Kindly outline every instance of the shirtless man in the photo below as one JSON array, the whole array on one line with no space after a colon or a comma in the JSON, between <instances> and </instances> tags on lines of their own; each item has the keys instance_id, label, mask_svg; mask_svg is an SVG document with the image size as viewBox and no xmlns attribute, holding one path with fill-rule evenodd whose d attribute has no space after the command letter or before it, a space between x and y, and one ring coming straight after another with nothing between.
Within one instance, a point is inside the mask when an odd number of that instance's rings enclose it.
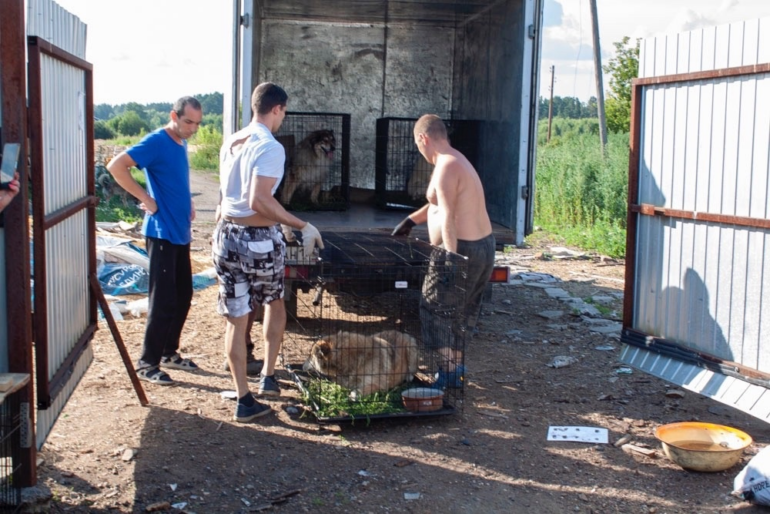
<instances>
[{"instance_id":1,"label":"shirtless man","mask_svg":"<svg viewBox=\"0 0 770 514\"><path fill-rule=\"evenodd\" d=\"M429 347L436 348L441 362L437 382L438 387L461 387L464 371L462 352L449 342L458 331L472 330L477 322L483 293L494 266L495 244L492 227L486 208L484 191L476 170L464 156L450 145L444 123L437 115L424 115L415 124L414 137L418 150L428 162L435 165L426 194L428 203L408 216L395 229L391 235L408 235L414 225L427 222L431 244L468 258L467 268L465 305L459 309L459 319L443 320L437 310L445 310L446 305L441 305L438 278L429 272L425 279L420 310L423 329L423 342ZM440 334L442 326L452 325L451 334Z\"/></svg>"}]
</instances>

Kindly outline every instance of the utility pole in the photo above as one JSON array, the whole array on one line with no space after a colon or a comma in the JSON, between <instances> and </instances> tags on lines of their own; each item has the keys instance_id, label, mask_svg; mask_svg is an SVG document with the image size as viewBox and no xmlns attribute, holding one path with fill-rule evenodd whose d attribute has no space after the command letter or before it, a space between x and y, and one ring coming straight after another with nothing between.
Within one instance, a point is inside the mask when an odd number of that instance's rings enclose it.
<instances>
[{"instance_id":1,"label":"utility pole","mask_svg":"<svg viewBox=\"0 0 770 514\"><path fill-rule=\"evenodd\" d=\"M553 64L551 67L551 76L550 95L549 106L548 123L547 142L550 142L551 138L552 117L553 113L553 97L554 83L555 67Z\"/></svg>"},{"instance_id":2,"label":"utility pole","mask_svg":"<svg viewBox=\"0 0 770 514\"><path fill-rule=\"evenodd\" d=\"M607 132L605 112L601 57L598 22L598 18L596 0L589 0L592 19L593 48L595 71L595 77L597 92L597 106L599 118L600 132L602 147L602 153L604 154L607 142Z\"/></svg>"}]
</instances>

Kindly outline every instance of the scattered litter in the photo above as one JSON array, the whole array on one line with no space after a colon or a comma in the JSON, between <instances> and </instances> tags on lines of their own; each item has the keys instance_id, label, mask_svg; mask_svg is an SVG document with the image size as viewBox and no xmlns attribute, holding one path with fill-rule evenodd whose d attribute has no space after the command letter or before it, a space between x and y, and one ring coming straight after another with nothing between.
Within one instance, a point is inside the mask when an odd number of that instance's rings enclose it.
<instances>
[{"instance_id":1,"label":"scattered litter","mask_svg":"<svg viewBox=\"0 0 770 514\"><path fill-rule=\"evenodd\" d=\"M123 316L119 307L114 303L109 303L109 309L111 314L114 320L119 321L123 320ZM102 310L101 305L98 305L98 320L104 320L105 318L104 314ZM122 303L125 305L125 302Z\"/></svg>"},{"instance_id":2,"label":"scattered litter","mask_svg":"<svg viewBox=\"0 0 770 514\"><path fill-rule=\"evenodd\" d=\"M421 493L412 493L406 492L408 493L404 493L404 499L409 501L414 500L419 500L421 496Z\"/></svg>"},{"instance_id":3,"label":"scattered litter","mask_svg":"<svg viewBox=\"0 0 770 514\"><path fill-rule=\"evenodd\" d=\"M615 372L618 374L627 374L629 375L633 372L631 368L627 367L621 367L615 370Z\"/></svg>"},{"instance_id":4,"label":"scattered litter","mask_svg":"<svg viewBox=\"0 0 770 514\"><path fill-rule=\"evenodd\" d=\"M684 398L685 396L684 392L675 389L671 389L666 391L665 396L669 398L680 399Z\"/></svg>"},{"instance_id":5,"label":"scattered litter","mask_svg":"<svg viewBox=\"0 0 770 514\"><path fill-rule=\"evenodd\" d=\"M478 413L482 415L494 418L503 419L508 419L508 416L505 415L497 412L486 410L479 410Z\"/></svg>"},{"instance_id":6,"label":"scattered litter","mask_svg":"<svg viewBox=\"0 0 770 514\"><path fill-rule=\"evenodd\" d=\"M245 506L249 507L251 504L252 503L247 500L248 499L242 498L241 497L241 501Z\"/></svg>"},{"instance_id":7,"label":"scattered litter","mask_svg":"<svg viewBox=\"0 0 770 514\"><path fill-rule=\"evenodd\" d=\"M176 509L180 510L184 509L187 505L187 503L185 502L180 502L178 503L172 504L171 507Z\"/></svg>"},{"instance_id":8,"label":"scattered litter","mask_svg":"<svg viewBox=\"0 0 770 514\"><path fill-rule=\"evenodd\" d=\"M178 485L175 483L171 484L169 484L169 486L172 492L175 492L177 488Z\"/></svg>"},{"instance_id":9,"label":"scattered litter","mask_svg":"<svg viewBox=\"0 0 770 514\"><path fill-rule=\"evenodd\" d=\"M360 470L358 473L359 476L368 477L371 475L366 471L364 470Z\"/></svg>"},{"instance_id":10,"label":"scattered litter","mask_svg":"<svg viewBox=\"0 0 770 514\"><path fill-rule=\"evenodd\" d=\"M548 432L547 441L560 441L581 442L599 444L608 444L608 429L604 428L580 426L550 426Z\"/></svg>"},{"instance_id":11,"label":"scattered litter","mask_svg":"<svg viewBox=\"0 0 770 514\"><path fill-rule=\"evenodd\" d=\"M750 501L758 505L770 506L770 447L764 447L759 453L752 457L748 464L741 470L734 480L733 490L732 494L744 500Z\"/></svg>"},{"instance_id":12,"label":"scattered litter","mask_svg":"<svg viewBox=\"0 0 770 514\"><path fill-rule=\"evenodd\" d=\"M141 317L142 314L147 313L148 309L148 298L146 297L141 299L130 302L127 305L127 307L132 316L137 317Z\"/></svg>"},{"instance_id":13,"label":"scattered litter","mask_svg":"<svg viewBox=\"0 0 770 514\"><path fill-rule=\"evenodd\" d=\"M613 443L613 446L618 447L620 447L627 443L629 443L632 439L632 435L628 434L625 434Z\"/></svg>"},{"instance_id":14,"label":"scattered litter","mask_svg":"<svg viewBox=\"0 0 770 514\"><path fill-rule=\"evenodd\" d=\"M167 510L171 508L171 504L166 501L162 502L159 502L148 505L145 509L146 512L154 512L163 511Z\"/></svg>"},{"instance_id":15,"label":"scattered litter","mask_svg":"<svg viewBox=\"0 0 770 514\"><path fill-rule=\"evenodd\" d=\"M237 400L237 392L233 390L226 390L220 392L220 395L222 399L231 400Z\"/></svg>"},{"instance_id":16,"label":"scattered litter","mask_svg":"<svg viewBox=\"0 0 770 514\"><path fill-rule=\"evenodd\" d=\"M565 356L561 355L553 358L551 362L546 365L553 368L561 368L569 366L579 361L576 358L571 356Z\"/></svg>"},{"instance_id":17,"label":"scattered litter","mask_svg":"<svg viewBox=\"0 0 770 514\"><path fill-rule=\"evenodd\" d=\"M571 259L580 258L586 255L585 253L572 250L565 247L550 247L549 252L554 258L561 259Z\"/></svg>"},{"instance_id":18,"label":"scattered litter","mask_svg":"<svg viewBox=\"0 0 770 514\"><path fill-rule=\"evenodd\" d=\"M611 345L602 345L595 347L595 350L600 351L614 351L615 349L615 347Z\"/></svg>"},{"instance_id":19,"label":"scattered litter","mask_svg":"<svg viewBox=\"0 0 770 514\"><path fill-rule=\"evenodd\" d=\"M625 444L620 447L627 452L633 452L641 454L652 458L656 458L657 454L656 450L652 449L644 448L640 446L631 444Z\"/></svg>"}]
</instances>

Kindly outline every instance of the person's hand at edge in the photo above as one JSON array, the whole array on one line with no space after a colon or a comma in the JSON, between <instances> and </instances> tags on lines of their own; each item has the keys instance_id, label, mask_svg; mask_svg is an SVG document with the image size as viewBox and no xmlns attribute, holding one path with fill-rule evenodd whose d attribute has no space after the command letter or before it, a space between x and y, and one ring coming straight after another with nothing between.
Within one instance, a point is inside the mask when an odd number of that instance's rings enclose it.
<instances>
[{"instance_id":1,"label":"person's hand at edge","mask_svg":"<svg viewBox=\"0 0 770 514\"><path fill-rule=\"evenodd\" d=\"M302 242L305 256L309 256L312 252L314 247L316 246L320 249L324 249L324 245L320 233L312 224L308 223L301 229L302 237Z\"/></svg>"},{"instance_id":2,"label":"person's hand at edge","mask_svg":"<svg viewBox=\"0 0 770 514\"><path fill-rule=\"evenodd\" d=\"M398 224L395 228L391 234L391 236L407 236L411 233L411 229L417 224L408 216Z\"/></svg>"}]
</instances>

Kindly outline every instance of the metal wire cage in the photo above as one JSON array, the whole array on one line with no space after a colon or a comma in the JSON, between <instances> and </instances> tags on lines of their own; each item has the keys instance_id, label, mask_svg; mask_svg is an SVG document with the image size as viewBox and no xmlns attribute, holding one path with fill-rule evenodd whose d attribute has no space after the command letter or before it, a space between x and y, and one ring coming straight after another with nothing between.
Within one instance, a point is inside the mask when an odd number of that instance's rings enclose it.
<instances>
[{"instance_id":1,"label":"metal wire cage","mask_svg":"<svg viewBox=\"0 0 770 514\"><path fill-rule=\"evenodd\" d=\"M299 211L314 210L345 210L349 208L349 194L350 172L349 160L350 148L350 114L326 113L287 112L276 138L286 149L286 160L284 176L276 196L284 207Z\"/></svg>"},{"instance_id":2,"label":"metal wire cage","mask_svg":"<svg viewBox=\"0 0 770 514\"><path fill-rule=\"evenodd\" d=\"M426 201L425 195L432 171L433 165L427 162L418 151L414 140L413 129L417 118L399 118L390 117L378 119L376 123L376 149L375 190L378 206L382 208L417 207L424 205ZM451 144L465 156L476 167L480 144L480 122L473 120L444 120Z\"/></svg>"},{"instance_id":3,"label":"metal wire cage","mask_svg":"<svg viewBox=\"0 0 770 514\"><path fill-rule=\"evenodd\" d=\"M325 232L320 271L308 293L297 291L297 316L287 327L295 361L287 367L301 390L306 404L320 422L453 414L462 408L463 384L461 377L450 370L462 365L466 333L461 314L466 292L467 259L412 238L393 238L387 234L368 232Z\"/></svg>"},{"instance_id":4,"label":"metal wire cage","mask_svg":"<svg viewBox=\"0 0 770 514\"><path fill-rule=\"evenodd\" d=\"M21 457L20 453L21 445L20 434L21 430L20 397L18 393L14 393L5 397L0 406L0 513L7 513L16 512L20 509L21 499L21 492L14 479L14 475L20 467Z\"/></svg>"}]
</instances>

